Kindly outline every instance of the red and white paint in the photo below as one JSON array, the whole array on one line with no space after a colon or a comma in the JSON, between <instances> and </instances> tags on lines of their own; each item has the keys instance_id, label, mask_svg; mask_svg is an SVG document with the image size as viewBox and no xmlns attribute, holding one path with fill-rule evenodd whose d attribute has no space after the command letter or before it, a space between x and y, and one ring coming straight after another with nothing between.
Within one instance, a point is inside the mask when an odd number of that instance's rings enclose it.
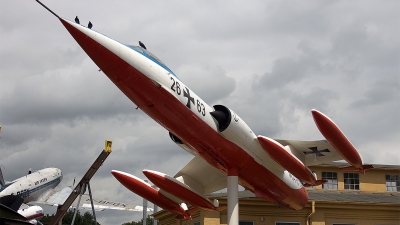
<instances>
[{"instance_id":1,"label":"red and white paint","mask_svg":"<svg viewBox=\"0 0 400 225\"><path fill-rule=\"evenodd\" d=\"M61 22L87 54L96 64L123 93L144 112L162 126L184 142L185 149L199 156L227 176L237 178L237 183L254 193L258 197L286 207L298 210L303 208L308 201L308 194L298 178L310 185L320 184L304 164L284 150L282 146L272 140L261 136L257 137L247 125L237 114L223 106L216 106L212 107L207 104L184 84L175 74L156 59L148 57L147 50L127 46L95 31L65 19L59 18ZM112 171L113 175L125 186L132 191L165 209L187 217L187 212L178 205L138 178L124 172ZM201 195L164 174L147 170L143 172L157 185L178 197L201 208L214 209L211 203ZM314 118L321 131L331 144L339 149L345 149L342 157L359 169L363 168L359 155L349 142L343 145L339 143L345 139L340 130L332 128L332 123L313 110ZM222 128L217 119L210 114L220 109L225 110L229 115L229 125ZM236 171L233 176L231 171Z\"/></svg>"},{"instance_id":2,"label":"red and white paint","mask_svg":"<svg viewBox=\"0 0 400 225\"><path fill-rule=\"evenodd\" d=\"M326 139L339 153L346 161L352 165L351 167L347 167L343 169L349 169L358 170L364 174L366 169L370 169L373 167L370 165L363 165L361 157L356 149L339 128L332 120L322 113L314 109L313 108L312 113L315 122L318 128L322 134Z\"/></svg>"},{"instance_id":3,"label":"red and white paint","mask_svg":"<svg viewBox=\"0 0 400 225\"><path fill-rule=\"evenodd\" d=\"M182 216L186 219L191 219L190 214L177 203L162 194L157 190L152 187L147 183L139 178L135 176L121 171L114 170L111 172L118 181L131 191L144 198L152 202L160 207L164 209L175 213Z\"/></svg>"}]
</instances>

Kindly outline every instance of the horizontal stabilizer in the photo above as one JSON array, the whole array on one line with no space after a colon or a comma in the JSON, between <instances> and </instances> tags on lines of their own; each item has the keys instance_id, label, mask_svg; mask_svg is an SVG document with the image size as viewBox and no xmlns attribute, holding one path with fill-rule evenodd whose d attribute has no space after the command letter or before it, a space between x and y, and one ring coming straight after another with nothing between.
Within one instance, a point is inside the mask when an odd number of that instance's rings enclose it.
<instances>
[{"instance_id":1,"label":"horizontal stabilizer","mask_svg":"<svg viewBox=\"0 0 400 225\"><path fill-rule=\"evenodd\" d=\"M48 199L44 201L44 204L48 204L56 206L64 204L69 195L72 193L72 188L70 187L65 187L59 192L57 192L52 195Z\"/></svg>"},{"instance_id":2,"label":"horizontal stabilizer","mask_svg":"<svg viewBox=\"0 0 400 225\"><path fill-rule=\"evenodd\" d=\"M219 206L221 207L217 207L217 211L219 212L227 209L227 206Z\"/></svg>"},{"instance_id":3,"label":"horizontal stabilizer","mask_svg":"<svg viewBox=\"0 0 400 225\"><path fill-rule=\"evenodd\" d=\"M18 211L23 202L23 198L18 195L8 195L0 197L0 204L5 206L15 211Z\"/></svg>"},{"instance_id":4,"label":"horizontal stabilizer","mask_svg":"<svg viewBox=\"0 0 400 225\"><path fill-rule=\"evenodd\" d=\"M362 165L362 169L361 171L358 167L352 166L348 166L339 168L340 170L345 171L352 171L359 172L363 174L365 174L365 170L366 170L374 168L373 165Z\"/></svg>"},{"instance_id":5,"label":"horizontal stabilizer","mask_svg":"<svg viewBox=\"0 0 400 225\"><path fill-rule=\"evenodd\" d=\"M323 184L327 182L327 180L315 180L317 181L313 184L308 184L306 183L302 186L306 187L317 186Z\"/></svg>"},{"instance_id":6,"label":"horizontal stabilizer","mask_svg":"<svg viewBox=\"0 0 400 225\"><path fill-rule=\"evenodd\" d=\"M1 222L8 220L8 221L12 221L13 219L21 221L26 221L27 219L16 211L4 205L0 204L0 208ZM16 224L18 223L3 223L5 224ZM25 224L23 223L22 223L20 224Z\"/></svg>"}]
</instances>

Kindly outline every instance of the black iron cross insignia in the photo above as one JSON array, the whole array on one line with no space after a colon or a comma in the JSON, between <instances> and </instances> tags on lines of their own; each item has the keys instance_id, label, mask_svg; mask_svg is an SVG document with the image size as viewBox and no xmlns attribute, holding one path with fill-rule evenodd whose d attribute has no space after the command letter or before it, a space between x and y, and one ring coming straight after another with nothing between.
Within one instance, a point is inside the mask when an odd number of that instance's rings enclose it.
<instances>
[{"instance_id":1,"label":"black iron cross insignia","mask_svg":"<svg viewBox=\"0 0 400 225\"><path fill-rule=\"evenodd\" d=\"M190 105L191 107L190 103L191 101L194 105L195 104L194 99L194 98L190 96L190 92L188 88L186 87L184 88L187 90L184 90L184 97L187 97L188 99L188 101L186 105L189 109L191 108Z\"/></svg>"},{"instance_id":2,"label":"black iron cross insignia","mask_svg":"<svg viewBox=\"0 0 400 225\"><path fill-rule=\"evenodd\" d=\"M302 152L306 155L312 154L316 154L316 156L323 156L325 155L320 152L330 152L328 149L318 150L317 147L310 147L309 149L313 152L304 152L306 151Z\"/></svg>"}]
</instances>

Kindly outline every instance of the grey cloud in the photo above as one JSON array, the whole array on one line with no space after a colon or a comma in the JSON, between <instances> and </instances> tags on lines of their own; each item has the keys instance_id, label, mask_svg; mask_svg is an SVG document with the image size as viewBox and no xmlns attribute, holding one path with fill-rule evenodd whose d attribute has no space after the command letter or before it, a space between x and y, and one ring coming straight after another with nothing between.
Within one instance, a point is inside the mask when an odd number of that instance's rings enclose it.
<instances>
[{"instance_id":1,"label":"grey cloud","mask_svg":"<svg viewBox=\"0 0 400 225\"><path fill-rule=\"evenodd\" d=\"M1 142L1 146L3 146L5 152L9 151L8 148L16 145L20 148L25 148L22 146L18 146L31 140L36 139L41 140L45 140L50 137L51 131L50 127L45 127L39 124L34 125L30 124L12 124L4 126L2 123L3 127L3 131L1 135L2 139Z\"/></svg>"},{"instance_id":2,"label":"grey cloud","mask_svg":"<svg viewBox=\"0 0 400 225\"><path fill-rule=\"evenodd\" d=\"M373 83L372 87L367 90L363 98L357 100L352 103L351 106L357 108L373 107L378 105L387 104L391 104L395 103L393 107L400 109L400 102L396 101L400 99L400 80L395 77L390 77L393 79L380 79Z\"/></svg>"},{"instance_id":3,"label":"grey cloud","mask_svg":"<svg viewBox=\"0 0 400 225\"><path fill-rule=\"evenodd\" d=\"M298 81L305 77L309 76L312 71L319 68L319 62L309 57L305 57L297 60L290 58L283 58L276 60L272 69L271 73L266 73L262 75L256 85L257 88L267 90L278 88L284 88L286 84Z\"/></svg>"},{"instance_id":4,"label":"grey cloud","mask_svg":"<svg viewBox=\"0 0 400 225\"><path fill-rule=\"evenodd\" d=\"M2 98L3 103L0 118L8 123L31 123L35 124L42 123L47 123L57 120L66 120L84 116L91 117L100 117L122 114L129 114L135 112L133 104L101 73L91 73L87 74L75 69L67 70L55 71L42 75L26 77L16 83L13 91Z\"/></svg>"},{"instance_id":5,"label":"grey cloud","mask_svg":"<svg viewBox=\"0 0 400 225\"><path fill-rule=\"evenodd\" d=\"M299 95L294 92L292 92L290 98L291 104L295 105L297 107L301 108L306 111L310 111L312 109L316 109L320 111L327 111L329 108L330 103L333 99L337 99L338 97L336 93L334 91L320 88L313 88L308 94L304 95Z\"/></svg>"},{"instance_id":6,"label":"grey cloud","mask_svg":"<svg viewBox=\"0 0 400 225\"><path fill-rule=\"evenodd\" d=\"M209 104L210 104L226 97L235 90L236 84L236 80L228 76L224 70L219 66L195 64L190 64L181 66L177 71L180 77L185 84L195 91L197 95L198 95Z\"/></svg>"}]
</instances>

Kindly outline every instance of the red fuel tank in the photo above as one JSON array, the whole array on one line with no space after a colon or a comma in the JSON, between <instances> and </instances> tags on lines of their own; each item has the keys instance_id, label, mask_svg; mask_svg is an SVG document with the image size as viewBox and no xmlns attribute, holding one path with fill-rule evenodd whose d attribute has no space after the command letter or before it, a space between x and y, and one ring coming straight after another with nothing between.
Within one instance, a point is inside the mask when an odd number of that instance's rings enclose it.
<instances>
[{"instance_id":1,"label":"red fuel tank","mask_svg":"<svg viewBox=\"0 0 400 225\"><path fill-rule=\"evenodd\" d=\"M148 179L154 184L161 189L185 201L186 202L204 209L215 211L217 211L217 209L210 200L195 191L185 184L181 182L174 178L160 172L149 170L144 170L143 172Z\"/></svg>"},{"instance_id":2,"label":"red fuel tank","mask_svg":"<svg viewBox=\"0 0 400 225\"><path fill-rule=\"evenodd\" d=\"M306 186L314 186L322 184L326 182L326 180L317 180L307 166L306 166L299 160L293 155L286 150L281 144L274 140L263 136L258 136L257 138L260 144L267 154L273 159L280 165L300 180L305 182Z\"/></svg>"},{"instance_id":3,"label":"red fuel tank","mask_svg":"<svg viewBox=\"0 0 400 225\"><path fill-rule=\"evenodd\" d=\"M127 173L119 171L113 170L111 172L117 180L127 188L138 195L142 197L164 209L168 211L173 212L184 217L186 219L191 219L190 214L183 209L179 204L168 198L152 187L147 183L139 178Z\"/></svg>"},{"instance_id":4,"label":"red fuel tank","mask_svg":"<svg viewBox=\"0 0 400 225\"><path fill-rule=\"evenodd\" d=\"M351 167L346 167L345 169L352 169L358 170L362 173L365 173L365 170L373 167L370 165L363 165L362 160L359 154L355 148L339 128L332 120L322 113L314 109L313 108L312 113L313 117L316 124L321 133L326 139L348 163L352 165Z\"/></svg>"}]
</instances>

